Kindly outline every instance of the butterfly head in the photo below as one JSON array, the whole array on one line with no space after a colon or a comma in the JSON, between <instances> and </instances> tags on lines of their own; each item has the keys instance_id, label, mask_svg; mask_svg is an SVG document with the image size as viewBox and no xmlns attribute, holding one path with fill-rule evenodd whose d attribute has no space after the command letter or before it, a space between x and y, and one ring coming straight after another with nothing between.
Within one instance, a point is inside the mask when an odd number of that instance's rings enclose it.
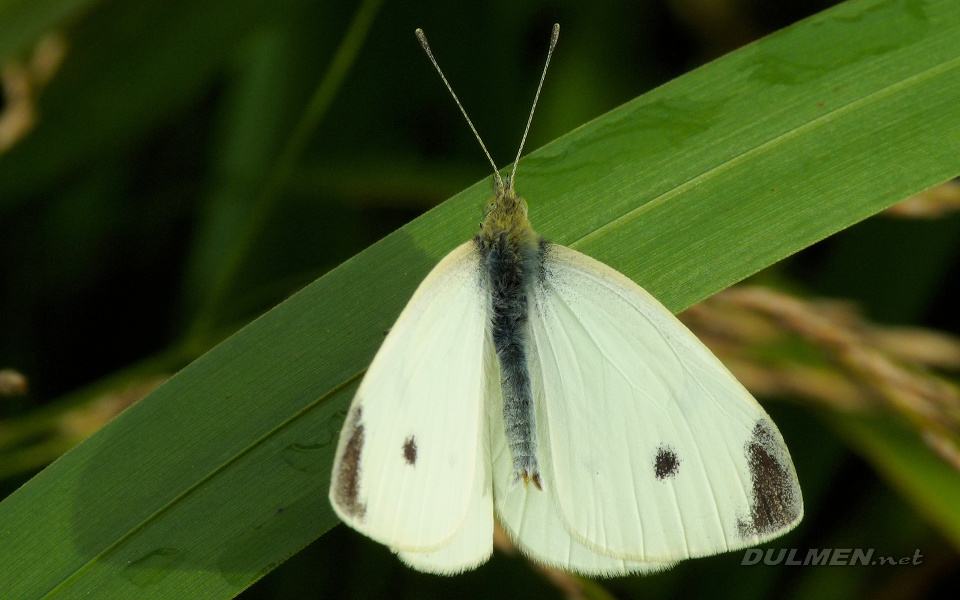
<instances>
[{"instance_id":1,"label":"butterfly head","mask_svg":"<svg viewBox=\"0 0 960 600\"><path fill-rule=\"evenodd\" d=\"M540 93L548 66L559 35L559 24L554 24L546 61L516 157L511 174L504 182L495 163L480 136L435 59L423 31L418 28L415 33L423 48L459 108L493 168L495 184L495 194L485 203L483 211L484 220L481 225L479 236L488 245L505 234L510 242L522 247L538 239L528 221L526 202L514 192L513 185L519 161Z\"/></svg>"},{"instance_id":2,"label":"butterfly head","mask_svg":"<svg viewBox=\"0 0 960 600\"><path fill-rule=\"evenodd\" d=\"M526 201L513 190L509 182L507 185L495 185L495 193L484 204L483 213L484 219L480 227L480 237L486 240L493 240L504 234L523 242L537 238L528 219L528 207Z\"/></svg>"}]
</instances>

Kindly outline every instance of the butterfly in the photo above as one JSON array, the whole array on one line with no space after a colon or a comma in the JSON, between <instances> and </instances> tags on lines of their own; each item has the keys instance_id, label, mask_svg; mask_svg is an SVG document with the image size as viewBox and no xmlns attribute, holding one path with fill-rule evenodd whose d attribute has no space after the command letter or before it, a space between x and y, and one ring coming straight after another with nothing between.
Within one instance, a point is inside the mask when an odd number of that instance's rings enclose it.
<instances>
[{"instance_id":1,"label":"butterfly","mask_svg":"<svg viewBox=\"0 0 960 600\"><path fill-rule=\"evenodd\" d=\"M343 424L331 477L330 500L338 516L352 528L391 548L409 566L428 573L453 574L477 567L492 555L495 517L520 551L540 564L596 577L655 572L682 560L753 546L789 531L802 519L803 503L795 469L780 432L765 411L718 359L657 300L620 272L577 251L539 238L529 222L527 204L513 187L523 140L510 176L504 181L437 63L421 29L417 36L494 167L494 194L483 207L484 218L477 235L445 256L422 282L388 334L358 388ZM555 24L546 63L550 61L560 28Z\"/></svg>"}]
</instances>

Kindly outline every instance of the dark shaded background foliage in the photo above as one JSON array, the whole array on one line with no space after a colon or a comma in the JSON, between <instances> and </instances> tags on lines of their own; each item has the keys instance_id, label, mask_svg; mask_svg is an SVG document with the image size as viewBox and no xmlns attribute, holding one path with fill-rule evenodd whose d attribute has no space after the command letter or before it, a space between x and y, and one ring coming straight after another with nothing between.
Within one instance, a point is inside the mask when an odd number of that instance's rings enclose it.
<instances>
[{"instance_id":1,"label":"dark shaded background foliage","mask_svg":"<svg viewBox=\"0 0 960 600\"><path fill-rule=\"evenodd\" d=\"M50 84L39 91L39 123L28 136L0 157L0 367L15 367L30 378L30 394L0 401L0 418L22 417L146 358L195 354L409 219L488 174L488 167L413 36L414 27L424 27L443 66L498 163L512 158L539 73L551 23L561 21L564 30L527 147L537 146L695 66L834 4L826 0L669 0L582 2L498 1L473 5L389 2L383 6L354 65L269 211L264 212L219 302L209 303L216 265L233 251L230 207L255 202L357 8L354 4L303 0L132 0L78 3L57 22L67 44L66 58ZM772 408L802 473L808 515L800 528L772 548L875 547L880 555L911 556L918 547L926 559L921 567L740 567L740 553L688 562L658 577L619 579L602 585L616 596L658 598L692 594L805 597L935 597L957 589L957 552L803 408L778 404ZM886 323L918 324L958 333L956 249L960 217L929 221L868 220L790 259L777 269L814 293L856 300L870 317ZM401 566L385 549L340 526L244 592L243 598L510 596L556 597L559 591L519 559L496 555L490 565L458 578L444 579L414 573ZM14 41L2 47L5 59L25 58L32 46ZM0 481L0 494L7 495L30 476L31 470Z\"/></svg>"}]
</instances>

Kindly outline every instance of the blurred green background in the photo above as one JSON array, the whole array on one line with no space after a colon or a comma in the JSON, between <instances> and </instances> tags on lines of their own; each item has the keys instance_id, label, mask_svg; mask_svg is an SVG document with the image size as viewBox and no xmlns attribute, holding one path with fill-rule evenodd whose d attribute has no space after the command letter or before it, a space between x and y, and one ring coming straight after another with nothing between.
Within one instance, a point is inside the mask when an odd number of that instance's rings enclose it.
<instances>
[{"instance_id":1,"label":"blurred green background","mask_svg":"<svg viewBox=\"0 0 960 600\"><path fill-rule=\"evenodd\" d=\"M436 55L498 164L512 159L540 71L551 24L564 27L527 146L531 150L674 77L836 3L823 0L496 1L483 3L326 2L314 0L127 0L0 0L0 52L6 96L0 107L7 129L0 128L0 368L12 367L29 378L28 394L0 398L0 436L19 426L26 432L16 444L0 449L0 498L5 497L128 402L149 391L124 388L130 372L171 372L314 279L414 217L490 173L479 149L412 35L416 26L426 30ZM957 548L895 488L849 447L842 428L833 428L805 404L767 403L795 458L808 512L799 528L769 548L875 548L878 555L924 557L923 565L904 567L740 567L741 552L687 562L661 575L604 581L584 592L596 596L659 598L735 594L740 597L931 598L952 594L960 584ZM856 301L867 316L884 324L922 326L959 334L957 243L960 239L960 217L918 221L871 218L779 264L771 278L815 294ZM563 596L564 590L519 558L496 553L491 563L458 578L436 578L405 569L385 548L338 526L244 592L242 598L410 597ZM115 390L119 401L52 436L42 426L83 404L93 390ZM347 30L356 32L347 51L336 55Z\"/></svg>"}]
</instances>

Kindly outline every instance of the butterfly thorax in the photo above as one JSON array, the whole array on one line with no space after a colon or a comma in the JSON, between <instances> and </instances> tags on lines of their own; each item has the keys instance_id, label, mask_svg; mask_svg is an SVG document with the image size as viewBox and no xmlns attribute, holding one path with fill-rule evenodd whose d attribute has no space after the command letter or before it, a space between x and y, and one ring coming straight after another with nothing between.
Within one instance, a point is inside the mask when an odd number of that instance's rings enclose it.
<instances>
[{"instance_id":1,"label":"butterfly thorax","mask_svg":"<svg viewBox=\"0 0 960 600\"><path fill-rule=\"evenodd\" d=\"M527 363L529 300L542 261L541 242L529 223L526 202L510 188L500 189L484 206L484 219L476 240L482 256L491 295L488 328L493 340L499 362L505 432L513 460L514 480L532 481L539 488L541 484L536 448L536 428L531 380Z\"/></svg>"}]
</instances>

